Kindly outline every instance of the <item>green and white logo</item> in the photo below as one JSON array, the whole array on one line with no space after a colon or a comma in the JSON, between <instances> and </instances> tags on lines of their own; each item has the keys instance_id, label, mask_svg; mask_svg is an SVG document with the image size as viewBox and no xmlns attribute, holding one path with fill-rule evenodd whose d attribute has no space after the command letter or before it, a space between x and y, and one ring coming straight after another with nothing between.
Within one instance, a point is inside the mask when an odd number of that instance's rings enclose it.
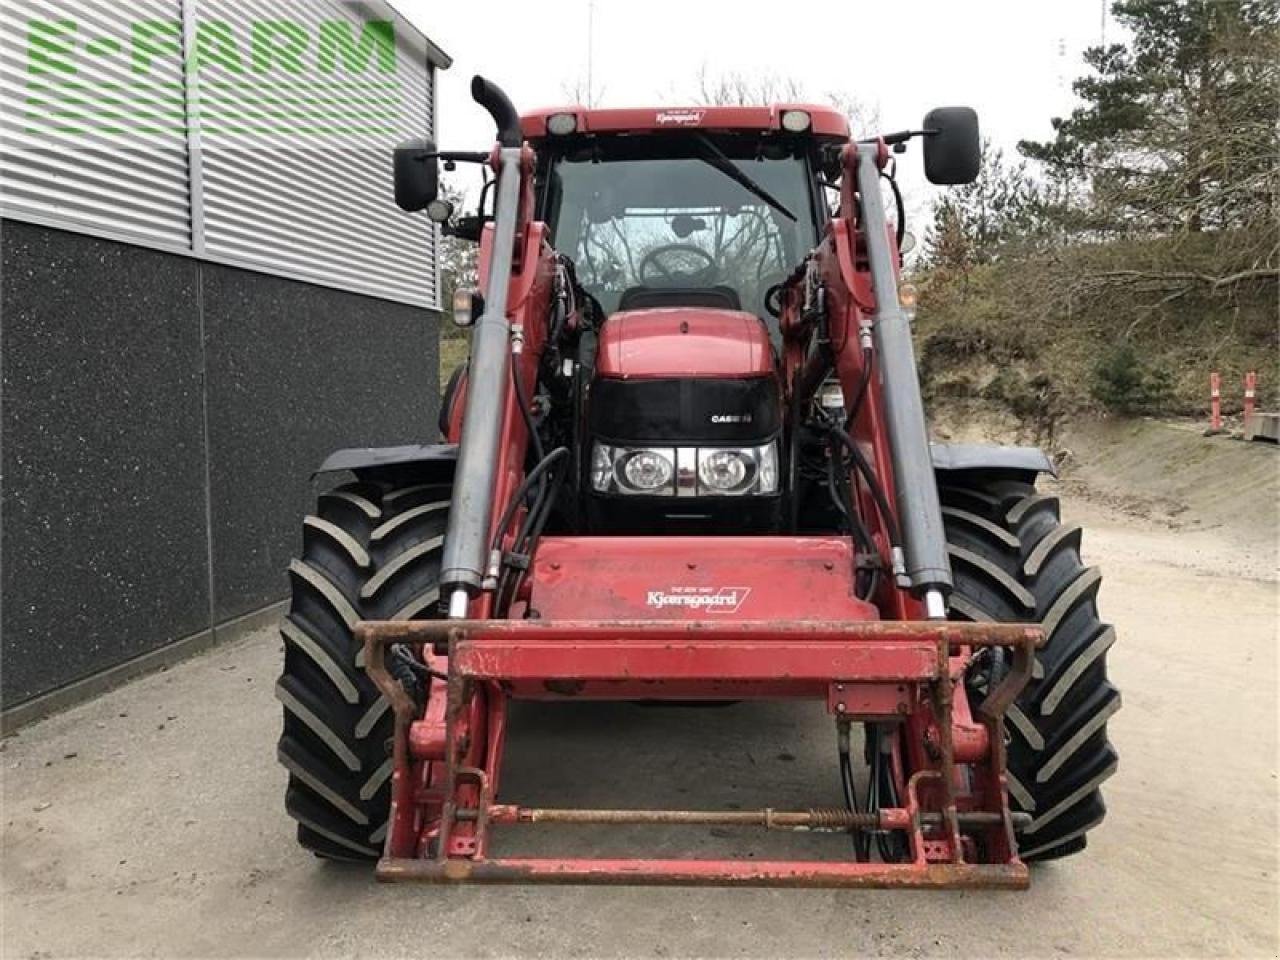
<instances>
[{"instance_id":1,"label":"green and white logo","mask_svg":"<svg viewBox=\"0 0 1280 960\"><path fill-rule=\"evenodd\" d=\"M27 20L26 130L28 134L71 134L185 138L192 129L212 138L243 142L297 136L392 135L402 114L394 24L388 21L328 20L307 25L287 19L258 20L245 25L204 19L186 26L176 20L141 19L107 33L71 19Z\"/></svg>"}]
</instances>

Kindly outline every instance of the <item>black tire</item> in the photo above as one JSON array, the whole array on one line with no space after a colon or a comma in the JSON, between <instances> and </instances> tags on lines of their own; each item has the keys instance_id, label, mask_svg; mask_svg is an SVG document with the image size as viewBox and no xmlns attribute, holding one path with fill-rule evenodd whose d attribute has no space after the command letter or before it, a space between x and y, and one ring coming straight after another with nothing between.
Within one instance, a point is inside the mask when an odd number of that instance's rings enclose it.
<instances>
[{"instance_id":1,"label":"black tire","mask_svg":"<svg viewBox=\"0 0 1280 960\"><path fill-rule=\"evenodd\" d=\"M275 690L285 712L277 756L289 773L285 809L298 822L297 835L300 845L328 859L373 860L380 854L390 803L389 743L393 724L389 707L366 675L352 629L358 619L432 619L439 613L438 577L451 488L446 484L396 484L369 481L346 484L319 497L315 513L304 520L302 557L290 564L291 604L281 627L285 649L284 668Z\"/></svg>"},{"instance_id":2,"label":"black tire","mask_svg":"<svg viewBox=\"0 0 1280 960\"><path fill-rule=\"evenodd\" d=\"M1121 705L1120 693L1108 682L1105 659L1115 636L1113 628L1100 620L1096 603L1101 573L1081 564L1081 527L1060 523L1058 498L1038 493L1030 481L998 474L940 474L939 484L955 586L951 601L952 619L1041 623L1047 631L1046 643L1037 656L1032 680L1006 716L1010 797L1013 808L1031 814L1033 823L1019 834L1020 855L1026 861L1050 860L1077 852L1087 846L1087 832L1101 823L1106 811L1099 785L1117 770L1118 756L1107 738L1106 721ZM968 681L976 697L983 692L994 661L987 658L972 670Z\"/></svg>"}]
</instances>

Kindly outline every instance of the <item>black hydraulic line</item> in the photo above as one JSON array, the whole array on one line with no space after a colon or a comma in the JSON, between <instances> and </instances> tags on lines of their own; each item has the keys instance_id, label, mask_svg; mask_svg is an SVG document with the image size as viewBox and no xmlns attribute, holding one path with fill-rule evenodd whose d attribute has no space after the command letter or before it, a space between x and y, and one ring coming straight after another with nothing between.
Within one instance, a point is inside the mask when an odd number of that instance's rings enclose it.
<instances>
[{"instance_id":1,"label":"black hydraulic line","mask_svg":"<svg viewBox=\"0 0 1280 960\"><path fill-rule=\"evenodd\" d=\"M552 451L540 460L524 478L520 486L505 508L494 534L491 550L500 549L502 538L516 511L533 487L552 466L569 454L569 447L561 446Z\"/></svg>"},{"instance_id":2,"label":"black hydraulic line","mask_svg":"<svg viewBox=\"0 0 1280 960\"><path fill-rule=\"evenodd\" d=\"M864 400L871 380L873 353L870 347L864 347L862 351L862 367L854 395L848 405L848 411L845 422L846 431L850 429Z\"/></svg>"},{"instance_id":3,"label":"black hydraulic line","mask_svg":"<svg viewBox=\"0 0 1280 960\"><path fill-rule=\"evenodd\" d=\"M837 482L835 464L835 452L833 449L826 465L827 475L827 485L831 500L837 510L847 521L851 521L851 513L842 496L841 491L837 490Z\"/></svg>"},{"instance_id":4,"label":"black hydraulic line","mask_svg":"<svg viewBox=\"0 0 1280 960\"><path fill-rule=\"evenodd\" d=\"M846 808L855 813L863 813L853 776L850 754L849 735L850 724L846 718L838 721L837 729L839 762L841 781ZM867 862L869 858L869 845L867 836L863 830L855 828L851 832L851 836L855 857L858 862Z\"/></svg>"},{"instance_id":5,"label":"black hydraulic line","mask_svg":"<svg viewBox=\"0 0 1280 960\"><path fill-rule=\"evenodd\" d=\"M538 497L527 514L513 544L512 555L526 558L526 562L518 566L508 564L504 566L498 591L496 595L495 610L499 615L505 615L518 592L522 581L527 574L527 561L532 556L552 511L567 472L564 468L557 468L549 482L540 486Z\"/></svg>"},{"instance_id":6,"label":"black hydraulic line","mask_svg":"<svg viewBox=\"0 0 1280 960\"><path fill-rule=\"evenodd\" d=\"M848 483L843 457L837 457L838 450L831 444L827 464L827 485L833 503L848 522L855 545L854 570L855 582L855 594L858 599L867 600L873 595L878 581L878 569L872 568L869 580L864 589L858 589L857 582L860 571L857 565L857 551L861 550L866 556L876 553L875 544L858 510ZM837 458L841 462L842 471L836 471Z\"/></svg>"},{"instance_id":7,"label":"black hydraulic line","mask_svg":"<svg viewBox=\"0 0 1280 960\"><path fill-rule=\"evenodd\" d=\"M863 453L845 430L828 420L824 424L824 428L843 444L850 453L858 470L866 482L889 533L891 547L901 547L901 535L897 520L891 509L886 496L873 469Z\"/></svg>"},{"instance_id":8,"label":"black hydraulic line","mask_svg":"<svg viewBox=\"0 0 1280 960\"><path fill-rule=\"evenodd\" d=\"M800 502L798 486L800 439L800 417L801 401L798 391L793 388L790 400L791 413L790 422L790 432L788 448L788 488L790 492L790 527L792 534L798 531Z\"/></svg>"},{"instance_id":9,"label":"black hydraulic line","mask_svg":"<svg viewBox=\"0 0 1280 960\"><path fill-rule=\"evenodd\" d=\"M881 573L880 567L871 567L869 576L868 583L863 595L862 599L869 600L874 597L878 589Z\"/></svg>"},{"instance_id":10,"label":"black hydraulic line","mask_svg":"<svg viewBox=\"0 0 1280 960\"><path fill-rule=\"evenodd\" d=\"M511 365L513 384L517 401L520 411L529 435L530 441L533 445L536 461L541 461L544 457L544 449L530 410L530 400L525 394L523 383L519 370L518 358L513 355Z\"/></svg>"},{"instance_id":11,"label":"black hydraulic line","mask_svg":"<svg viewBox=\"0 0 1280 960\"><path fill-rule=\"evenodd\" d=\"M866 724L865 733L869 746L870 773L868 811L876 814L881 808L880 798L882 787L888 796L888 807L897 807L898 803L891 768L886 766L884 753L881 749L881 733L879 724ZM905 856L902 838L888 831L877 831L876 836L877 849L883 862L889 863L900 862Z\"/></svg>"},{"instance_id":12,"label":"black hydraulic line","mask_svg":"<svg viewBox=\"0 0 1280 960\"><path fill-rule=\"evenodd\" d=\"M540 501L535 503L534 507L530 512L516 541L516 548L518 552L527 556L531 556L534 548L540 538L554 508L556 498L567 474L564 469L557 469L549 484L549 488Z\"/></svg>"},{"instance_id":13,"label":"black hydraulic line","mask_svg":"<svg viewBox=\"0 0 1280 960\"><path fill-rule=\"evenodd\" d=\"M436 679L447 682L448 678L446 673L429 668L414 656L406 644L393 644L390 649L392 656L398 658L409 669L420 677Z\"/></svg>"},{"instance_id":14,"label":"black hydraulic line","mask_svg":"<svg viewBox=\"0 0 1280 960\"><path fill-rule=\"evenodd\" d=\"M901 247L905 234L905 203L900 189L896 181L896 168L894 175L884 175L889 182L894 197L896 217L895 234L899 255L901 258Z\"/></svg>"}]
</instances>

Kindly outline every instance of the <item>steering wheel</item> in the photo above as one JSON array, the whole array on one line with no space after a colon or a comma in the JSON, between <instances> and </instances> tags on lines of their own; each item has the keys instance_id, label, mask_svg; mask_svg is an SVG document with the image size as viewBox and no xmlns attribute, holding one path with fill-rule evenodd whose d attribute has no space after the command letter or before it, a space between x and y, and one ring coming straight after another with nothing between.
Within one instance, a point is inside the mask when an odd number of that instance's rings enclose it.
<instances>
[{"instance_id":1,"label":"steering wheel","mask_svg":"<svg viewBox=\"0 0 1280 960\"><path fill-rule=\"evenodd\" d=\"M712 254L693 244L674 243L656 247L648 251L643 257L637 268L638 279L643 283L653 279L674 283L678 282L693 285L707 285L720 274L720 267ZM702 267L689 271L672 269L681 259L702 261ZM674 262L669 265L663 259ZM651 276L656 271L657 276Z\"/></svg>"}]
</instances>

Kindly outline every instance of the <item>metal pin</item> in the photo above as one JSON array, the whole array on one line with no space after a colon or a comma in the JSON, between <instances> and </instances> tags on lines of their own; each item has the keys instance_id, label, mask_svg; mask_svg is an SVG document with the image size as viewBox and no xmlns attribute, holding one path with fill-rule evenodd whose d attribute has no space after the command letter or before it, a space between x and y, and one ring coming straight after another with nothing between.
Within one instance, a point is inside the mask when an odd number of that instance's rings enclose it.
<instances>
[{"instance_id":1,"label":"metal pin","mask_svg":"<svg viewBox=\"0 0 1280 960\"><path fill-rule=\"evenodd\" d=\"M945 620L947 616L947 606L943 594L938 589L931 589L925 592L924 598L927 618L931 620Z\"/></svg>"}]
</instances>

